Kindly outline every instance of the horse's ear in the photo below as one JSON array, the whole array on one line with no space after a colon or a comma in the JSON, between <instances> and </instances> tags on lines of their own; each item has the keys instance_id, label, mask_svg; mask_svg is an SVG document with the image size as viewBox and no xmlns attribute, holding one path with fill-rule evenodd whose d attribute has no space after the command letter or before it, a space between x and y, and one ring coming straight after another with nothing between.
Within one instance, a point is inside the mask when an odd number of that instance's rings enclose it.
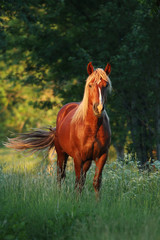
<instances>
[{"instance_id":1,"label":"horse's ear","mask_svg":"<svg viewBox=\"0 0 160 240\"><path fill-rule=\"evenodd\" d=\"M87 67L87 71L89 75L94 71L94 66L93 68L92 62L89 62Z\"/></svg>"},{"instance_id":2,"label":"horse's ear","mask_svg":"<svg viewBox=\"0 0 160 240\"><path fill-rule=\"evenodd\" d=\"M105 68L105 71L107 75L109 75L111 71L111 66L108 62Z\"/></svg>"}]
</instances>

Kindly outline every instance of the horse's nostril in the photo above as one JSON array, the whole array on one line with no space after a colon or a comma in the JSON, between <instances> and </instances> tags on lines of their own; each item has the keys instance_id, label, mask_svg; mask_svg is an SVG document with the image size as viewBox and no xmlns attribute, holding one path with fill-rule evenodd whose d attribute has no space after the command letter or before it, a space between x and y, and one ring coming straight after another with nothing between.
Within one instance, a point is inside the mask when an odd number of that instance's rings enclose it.
<instances>
[{"instance_id":1,"label":"horse's nostril","mask_svg":"<svg viewBox=\"0 0 160 240\"><path fill-rule=\"evenodd\" d=\"M97 108L99 113L101 113L103 110L103 105L101 104L99 104Z\"/></svg>"},{"instance_id":2,"label":"horse's nostril","mask_svg":"<svg viewBox=\"0 0 160 240\"><path fill-rule=\"evenodd\" d=\"M97 103L95 103L93 107L95 112L99 113L98 112L98 108L97 108L99 104Z\"/></svg>"}]
</instances>

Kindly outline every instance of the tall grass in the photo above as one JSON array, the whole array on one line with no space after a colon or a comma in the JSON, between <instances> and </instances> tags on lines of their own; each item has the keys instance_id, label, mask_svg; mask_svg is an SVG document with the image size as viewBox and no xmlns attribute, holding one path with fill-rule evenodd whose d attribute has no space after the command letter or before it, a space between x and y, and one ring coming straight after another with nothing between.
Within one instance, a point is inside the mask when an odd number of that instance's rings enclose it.
<instances>
[{"instance_id":1,"label":"tall grass","mask_svg":"<svg viewBox=\"0 0 160 240\"><path fill-rule=\"evenodd\" d=\"M152 239L156 240L160 239L160 174L158 171L150 174L147 172L139 172L133 162L129 162L128 165L123 166L116 161L115 163L107 164L103 172L103 182L100 201L96 201L92 185L94 173L94 165L88 173L87 180L82 195L78 196L74 190L74 181L75 179L74 172L67 172L67 179L62 185L61 189L58 188L56 182L56 176L51 177L46 173L4 173L1 169L0 176L0 239L7 240L17 239L18 240L42 240L55 239L59 240L66 239L72 240L89 239L95 240L130 239Z\"/></svg>"}]
</instances>

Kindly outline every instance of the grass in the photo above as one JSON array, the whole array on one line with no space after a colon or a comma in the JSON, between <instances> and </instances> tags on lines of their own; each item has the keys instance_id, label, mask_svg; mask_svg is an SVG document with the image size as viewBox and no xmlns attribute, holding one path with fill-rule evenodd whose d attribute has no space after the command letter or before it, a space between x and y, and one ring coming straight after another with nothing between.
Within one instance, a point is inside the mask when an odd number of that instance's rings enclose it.
<instances>
[{"instance_id":1,"label":"grass","mask_svg":"<svg viewBox=\"0 0 160 240\"><path fill-rule=\"evenodd\" d=\"M98 240L141 239L150 240L148 239L160 240L160 230L160 175L159 171L149 174L146 172L140 173L137 169L134 162L130 161L128 164L123 166L117 162L106 164L103 174L103 182L101 194L101 198L98 202L96 201L92 185L94 173L94 166L88 171L87 180L82 195L78 196L74 190L74 172L68 170L66 181L62 186L61 190L57 187L56 180L56 176L52 177L43 171L27 171L21 172L10 171L2 168L0 172L0 239L5 240L42 240L40 239L49 240L53 239L60 240L66 239L73 240L87 239ZM7 153L5 156L7 162Z\"/></svg>"},{"instance_id":2,"label":"grass","mask_svg":"<svg viewBox=\"0 0 160 240\"><path fill-rule=\"evenodd\" d=\"M45 153L36 154L34 155L28 154L28 155L21 152L17 152L13 150L9 150L5 148L1 148L0 151L0 164L3 168L3 172L5 173L12 172L16 173L33 172L37 172L37 170L41 169L46 166L47 161L45 157Z\"/></svg>"}]
</instances>

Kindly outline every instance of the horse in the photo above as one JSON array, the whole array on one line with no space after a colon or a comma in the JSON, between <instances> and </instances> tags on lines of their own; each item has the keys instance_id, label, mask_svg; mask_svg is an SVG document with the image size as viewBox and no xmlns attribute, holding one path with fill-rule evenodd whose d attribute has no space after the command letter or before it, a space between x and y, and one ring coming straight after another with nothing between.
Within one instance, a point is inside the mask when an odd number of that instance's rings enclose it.
<instances>
[{"instance_id":1,"label":"horse","mask_svg":"<svg viewBox=\"0 0 160 240\"><path fill-rule=\"evenodd\" d=\"M8 138L8 141L5 145L6 147L21 150L38 151L47 148L51 150L54 146L57 154L57 180L60 185L65 176L65 171L67 160L70 155L73 159L76 178L75 179L75 188L80 192L81 192L85 182L87 172L91 165L92 161L95 161L96 167L93 181L93 185L96 195L99 193L102 179L102 171L108 156L108 151L111 140L111 132L108 115L104 108L104 105L106 101L107 88L110 92L112 87L109 77L111 70L111 66L108 62L104 70L100 68L95 69L90 61L87 66L88 77L86 81L83 98L81 102L72 102L65 105L61 108L57 116L56 127L51 127L46 130L42 129L37 129L30 132L20 134L14 138Z\"/></svg>"}]
</instances>

